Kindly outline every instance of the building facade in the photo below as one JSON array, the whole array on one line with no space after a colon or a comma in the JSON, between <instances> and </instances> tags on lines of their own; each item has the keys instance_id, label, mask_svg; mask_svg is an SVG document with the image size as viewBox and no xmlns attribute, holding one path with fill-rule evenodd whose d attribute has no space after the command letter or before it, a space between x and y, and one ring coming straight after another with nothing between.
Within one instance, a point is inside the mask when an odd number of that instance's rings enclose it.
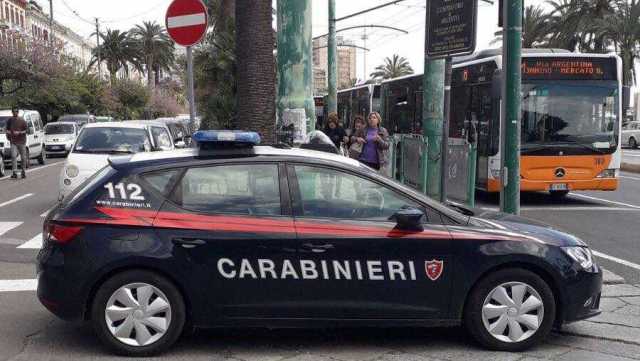
<instances>
[{"instance_id":1,"label":"building facade","mask_svg":"<svg viewBox=\"0 0 640 361\"><path fill-rule=\"evenodd\" d=\"M28 4L26 0L0 0L0 41L5 44L9 44L13 46L17 46L22 43L28 36L27 28L26 11Z\"/></svg>"},{"instance_id":2,"label":"building facade","mask_svg":"<svg viewBox=\"0 0 640 361\"><path fill-rule=\"evenodd\" d=\"M337 37L338 49L338 65L337 84L339 89L350 88L354 79L357 79L356 67L357 55L356 48L353 47L354 43L341 37ZM327 45L328 41L327 37L313 39L314 86L314 90L317 96L326 93L328 84L328 50ZM323 78L321 80L321 74L324 74Z\"/></svg>"}]
</instances>

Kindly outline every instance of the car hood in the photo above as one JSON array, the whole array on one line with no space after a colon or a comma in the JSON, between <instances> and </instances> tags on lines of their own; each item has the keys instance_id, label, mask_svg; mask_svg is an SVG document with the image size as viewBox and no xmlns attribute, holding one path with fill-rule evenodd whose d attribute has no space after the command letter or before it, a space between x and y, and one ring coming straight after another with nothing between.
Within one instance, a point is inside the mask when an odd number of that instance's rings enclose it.
<instances>
[{"instance_id":1,"label":"car hood","mask_svg":"<svg viewBox=\"0 0 640 361\"><path fill-rule=\"evenodd\" d=\"M90 173L92 174L99 170L108 165L108 160L111 155L105 154L93 154L71 153L67 159L66 166L75 165L79 170L81 174Z\"/></svg>"},{"instance_id":2,"label":"car hood","mask_svg":"<svg viewBox=\"0 0 640 361\"><path fill-rule=\"evenodd\" d=\"M472 228L480 229L487 233L494 234L498 234L520 240L528 240L560 247L577 246L586 246L586 244L576 236L563 232L541 222L523 217L499 212L489 211L478 211L475 216L470 217L469 224Z\"/></svg>"}]
</instances>

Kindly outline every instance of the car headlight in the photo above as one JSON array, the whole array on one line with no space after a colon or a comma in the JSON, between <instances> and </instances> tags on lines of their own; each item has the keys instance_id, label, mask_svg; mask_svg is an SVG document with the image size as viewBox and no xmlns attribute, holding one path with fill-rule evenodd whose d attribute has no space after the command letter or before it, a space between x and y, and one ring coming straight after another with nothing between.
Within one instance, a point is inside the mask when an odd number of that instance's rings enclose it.
<instances>
[{"instance_id":1,"label":"car headlight","mask_svg":"<svg viewBox=\"0 0 640 361\"><path fill-rule=\"evenodd\" d=\"M74 178L78 176L79 174L79 169L77 166L73 165L68 165L70 166L67 166L65 171L66 175L70 178Z\"/></svg>"},{"instance_id":2,"label":"car headlight","mask_svg":"<svg viewBox=\"0 0 640 361\"><path fill-rule=\"evenodd\" d=\"M618 172L617 169L607 169L603 171L598 175L597 174L597 178L616 178Z\"/></svg>"},{"instance_id":3,"label":"car headlight","mask_svg":"<svg viewBox=\"0 0 640 361\"><path fill-rule=\"evenodd\" d=\"M564 247L562 248L565 253L576 262L584 269L587 270L593 267L594 263L593 260L593 256L591 250L586 247L575 246L577 247Z\"/></svg>"}]
</instances>

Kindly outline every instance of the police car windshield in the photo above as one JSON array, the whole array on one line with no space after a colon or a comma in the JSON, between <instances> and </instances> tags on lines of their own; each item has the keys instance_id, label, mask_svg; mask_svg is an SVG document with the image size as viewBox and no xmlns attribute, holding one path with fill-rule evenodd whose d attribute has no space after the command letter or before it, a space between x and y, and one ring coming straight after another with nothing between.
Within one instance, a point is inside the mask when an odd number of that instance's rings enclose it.
<instances>
[{"instance_id":1,"label":"police car windshield","mask_svg":"<svg viewBox=\"0 0 640 361\"><path fill-rule=\"evenodd\" d=\"M116 127L100 127L98 128L85 128L81 134L74 149L74 153L123 154L130 154L147 151L151 150L151 143L147 131L143 129Z\"/></svg>"},{"instance_id":2,"label":"police car windshield","mask_svg":"<svg viewBox=\"0 0 640 361\"><path fill-rule=\"evenodd\" d=\"M66 134L72 134L74 133L74 129L73 125L69 124L48 124L45 128L45 134L49 135Z\"/></svg>"}]
</instances>

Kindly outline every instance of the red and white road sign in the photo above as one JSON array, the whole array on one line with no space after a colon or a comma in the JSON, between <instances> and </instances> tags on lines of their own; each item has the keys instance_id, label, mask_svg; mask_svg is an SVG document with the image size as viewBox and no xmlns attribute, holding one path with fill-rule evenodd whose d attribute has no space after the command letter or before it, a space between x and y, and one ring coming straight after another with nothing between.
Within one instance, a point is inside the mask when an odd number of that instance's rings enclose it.
<instances>
[{"instance_id":1,"label":"red and white road sign","mask_svg":"<svg viewBox=\"0 0 640 361\"><path fill-rule=\"evenodd\" d=\"M186 47L191 46L197 43L202 39L206 32L208 24L208 15L206 5L200 0L174 0L169 7L166 14L166 26L168 33L174 41L178 44Z\"/></svg>"}]
</instances>

